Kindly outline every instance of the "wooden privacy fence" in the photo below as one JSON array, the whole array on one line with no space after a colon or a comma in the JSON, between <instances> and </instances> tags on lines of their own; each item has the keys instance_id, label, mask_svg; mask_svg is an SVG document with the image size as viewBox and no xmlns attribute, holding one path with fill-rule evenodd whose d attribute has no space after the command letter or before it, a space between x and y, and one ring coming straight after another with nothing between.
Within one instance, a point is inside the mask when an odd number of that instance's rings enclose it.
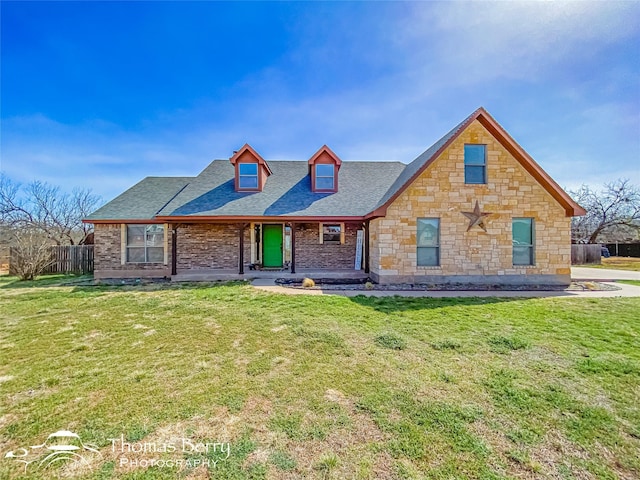
<instances>
[{"instance_id":1,"label":"wooden privacy fence","mask_svg":"<svg viewBox=\"0 0 640 480\"><path fill-rule=\"evenodd\" d=\"M601 244L571 244L571 262L573 265L588 264L601 264Z\"/></svg>"},{"instance_id":2,"label":"wooden privacy fence","mask_svg":"<svg viewBox=\"0 0 640 480\"><path fill-rule=\"evenodd\" d=\"M50 246L51 261L50 265L42 273L66 273L85 274L92 273L94 269L94 245L69 245L67 246ZM16 249L10 248L10 263L17 253Z\"/></svg>"}]
</instances>

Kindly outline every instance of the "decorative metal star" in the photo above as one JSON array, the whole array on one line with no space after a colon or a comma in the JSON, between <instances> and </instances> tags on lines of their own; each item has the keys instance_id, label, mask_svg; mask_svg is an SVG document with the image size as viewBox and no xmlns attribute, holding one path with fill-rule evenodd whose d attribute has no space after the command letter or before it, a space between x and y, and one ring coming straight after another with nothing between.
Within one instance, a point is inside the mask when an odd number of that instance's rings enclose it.
<instances>
[{"instance_id":1,"label":"decorative metal star","mask_svg":"<svg viewBox=\"0 0 640 480\"><path fill-rule=\"evenodd\" d=\"M478 201L476 199L475 206L473 212L460 212L468 218L469 218L470 222L468 227L467 232L475 226L479 226L481 228L486 232L486 227L484 221L488 216L492 214L487 212L481 212Z\"/></svg>"}]
</instances>

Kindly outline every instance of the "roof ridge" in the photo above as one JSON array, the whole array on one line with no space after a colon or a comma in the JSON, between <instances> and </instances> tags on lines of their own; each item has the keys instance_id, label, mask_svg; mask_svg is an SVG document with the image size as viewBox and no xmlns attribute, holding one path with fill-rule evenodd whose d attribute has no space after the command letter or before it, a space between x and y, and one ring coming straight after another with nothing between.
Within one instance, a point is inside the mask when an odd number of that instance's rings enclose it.
<instances>
[{"instance_id":1,"label":"roof ridge","mask_svg":"<svg viewBox=\"0 0 640 480\"><path fill-rule=\"evenodd\" d=\"M479 107L472 113L409 164L397 178L382 198L370 215L386 215L386 209L435 159L441 155L444 151L473 121L478 120L491 135L508 150L511 154L557 202L564 207L567 216L585 215L585 210L576 203L535 161L483 107Z\"/></svg>"}]
</instances>

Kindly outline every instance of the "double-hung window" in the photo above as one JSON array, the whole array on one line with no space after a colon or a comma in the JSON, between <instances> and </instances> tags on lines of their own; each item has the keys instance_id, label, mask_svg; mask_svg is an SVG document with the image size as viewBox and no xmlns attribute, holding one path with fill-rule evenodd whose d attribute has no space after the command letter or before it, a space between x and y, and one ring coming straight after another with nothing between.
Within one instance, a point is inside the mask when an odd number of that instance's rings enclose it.
<instances>
[{"instance_id":1,"label":"double-hung window","mask_svg":"<svg viewBox=\"0 0 640 480\"><path fill-rule=\"evenodd\" d=\"M258 163L238 163L238 185L239 189L258 189Z\"/></svg>"},{"instance_id":2,"label":"double-hung window","mask_svg":"<svg viewBox=\"0 0 640 480\"><path fill-rule=\"evenodd\" d=\"M315 190L335 190L335 181L334 174L335 168L333 164L315 164Z\"/></svg>"},{"instance_id":3,"label":"double-hung window","mask_svg":"<svg viewBox=\"0 0 640 480\"><path fill-rule=\"evenodd\" d=\"M465 184L487 184L486 159L486 145L474 144L465 144L464 149L464 157L465 179Z\"/></svg>"},{"instance_id":4,"label":"double-hung window","mask_svg":"<svg viewBox=\"0 0 640 480\"><path fill-rule=\"evenodd\" d=\"M164 262L164 226L160 224L142 225L137 225L132 224L127 225L126 238L126 259L127 263L160 263Z\"/></svg>"},{"instance_id":5,"label":"double-hung window","mask_svg":"<svg viewBox=\"0 0 640 480\"><path fill-rule=\"evenodd\" d=\"M417 266L439 266L440 262L440 248L439 244L440 232L440 220L437 218L417 218Z\"/></svg>"},{"instance_id":6,"label":"double-hung window","mask_svg":"<svg viewBox=\"0 0 640 480\"><path fill-rule=\"evenodd\" d=\"M513 218L512 223L513 253L512 252L513 261L513 265L535 265L534 256L534 218Z\"/></svg>"}]
</instances>

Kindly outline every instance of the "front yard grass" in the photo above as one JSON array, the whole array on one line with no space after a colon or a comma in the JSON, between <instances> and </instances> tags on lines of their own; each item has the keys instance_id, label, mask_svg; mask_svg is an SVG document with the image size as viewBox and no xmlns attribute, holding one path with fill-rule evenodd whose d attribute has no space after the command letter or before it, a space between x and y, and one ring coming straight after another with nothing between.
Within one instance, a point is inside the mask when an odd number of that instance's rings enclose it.
<instances>
[{"instance_id":1,"label":"front yard grass","mask_svg":"<svg viewBox=\"0 0 640 480\"><path fill-rule=\"evenodd\" d=\"M209 285L55 286L56 280L23 284L2 276L0 284L0 478L40 478L44 475L93 479L219 478L224 479L346 478L365 479L639 478L640 474L640 299L510 299L488 298L436 299L272 295L242 284ZM178 452L183 460L219 460L215 467L121 466L124 455L112 449L113 437L130 442L164 442L182 437L194 442L230 442L230 458L221 459L205 452ZM57 430L71 430L102 452L89 458L89 465L62 463L38 472L3 457L5 452L40 443Z\"/></svg>"}]
</instances>

